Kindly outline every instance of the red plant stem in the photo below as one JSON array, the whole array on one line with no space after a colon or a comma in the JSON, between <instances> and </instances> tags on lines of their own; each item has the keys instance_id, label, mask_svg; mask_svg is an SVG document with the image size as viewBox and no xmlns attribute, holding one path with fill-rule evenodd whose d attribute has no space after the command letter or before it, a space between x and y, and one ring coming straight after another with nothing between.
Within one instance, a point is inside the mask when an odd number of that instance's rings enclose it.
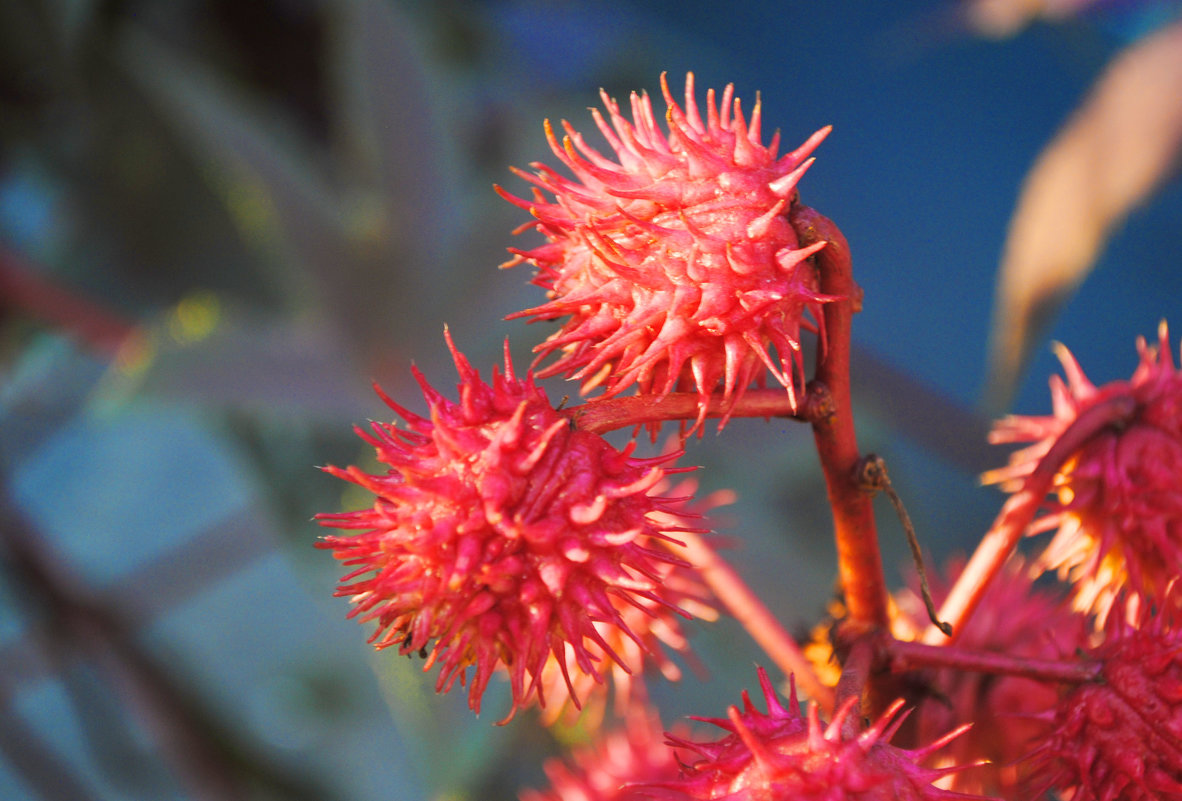
<instances>
[{"instance_id":1,"label":"red plant stem","mask_svg":"<svg viewBox=\"0 0 1182 801\"><path fill-rule=\"evenodd\" d=\"M833 710L834 699L833 690L821 683L809 662L794 639L735 570L710 547L701 536L690 532L678 532L678 537L685 545L682 555L694 566L716 595L778 667L787 675L794 675L797 685L828 714Z\"/></svg>"},{"instance_id":2,"label":"red plant stem","mask_svg":"<svg viewBox=\"0 0 1182 801\"><path fill-rule=\"evenodd\" d=\"M664 396L633 396L596 399L563 411L579 429L599 434L618 429L655 422L697 419L699 411L699 396L693 393L671 393ZM804 404L793 410L788 394L782 389L749 390L728 410L720 395L712 396L708 403L706 418L717 418L727 414L731 417L786 417L807 421L813 416L824 414L821 399L807 398Z\"/></svg>"},{"instance_id":3,"label":"red plant stem","mask_svg":"<svg viewBox=\"0 0 1182 801\"><path fill-rule=\"evenodd\" d=\"M1048 477L1032 474L1025 487L1007 500L992 527L984 536L938 612L937 618L951 627L951 637L932 625L925 630L921 641L932 645L955 642L968 619L979 603L992 581L1013 551L1024 532L1034 517L1053 481L1053 473Z\"/></svg>"},{"instance_id":4,"label":"red plant stem","mask_svg":"<svg viewBox=\"0 0 1182 801\"><path fill-rule=\"evenodd\" d=\"M809 389L810 394L817 386L823 386L830 396L832 414L812 421L815 441L825 478L834 520L839 573L851 625L867 629L886 627L888 623L887 591L877 536L871 496L860 489L857 475L860 458L856 440L850 390L850 348L852 316L860 299L860 289L853 280L851 261L847 241L835 224L811 208L797 204L789 217L803 247L822 240L828 244L813 257L819 273L821 293L841 298L823 305L824 339L819 351L815 378Z\"/></svg>"},{"instance_id":5,"label":"red plant stem","mask_svg":"<svg viewBox=\"0 0 1182 801\"><path fill-rule=\"evenodd\" d=\"M876 667L877 659L875 638L871 632L861 632L852 642L848 652L842 661L842 672L836 688L834 704L836 708L840 708L852 698L862 698L864 702L870 699L864 697L864 692L869 682L872 669ZM843 733L848 738L854 738L860 730L862 715L852 715L845 718ZM863 710L867 710L867 704L862 703Z\"/></svg>"},{"instance_id":6,"label":"red plant stem","mask_svg":"<svg viewBox=\"0 0 1182 801\"><path fill-rule=\"evenodd\" d=\"M922 641L929 644L954 642L990 585L1033 520L1048 493L1053 489L1055 478L1064 463L1097 433L1107 427L1125 424L1136 412L1136 401L1128 395L1116 395L1096 404L1079 414L1057 439L1024 481L1021 489L1007 500L992 527L985 535L940 608L938 617L952 626L952 638L948 638L933 625L925 631Z\"/></svg>"},{"instance_id":7,"label":"red plant stem","mask_svg":"<svg viewBox=\"0 0 1182 801\"><path fill-rule=\"evenodd\" d=\"M901 641L886 636L880 644L882 656L893 671L900 672L922 668L936 667L1022 677L1048 682L1067 683L1082 683L1096 680L1100 675L1101 663L1092 661L1035 659L1014 656L999 652L970 651L954 646Z\"/></svg>"}]
</instances>

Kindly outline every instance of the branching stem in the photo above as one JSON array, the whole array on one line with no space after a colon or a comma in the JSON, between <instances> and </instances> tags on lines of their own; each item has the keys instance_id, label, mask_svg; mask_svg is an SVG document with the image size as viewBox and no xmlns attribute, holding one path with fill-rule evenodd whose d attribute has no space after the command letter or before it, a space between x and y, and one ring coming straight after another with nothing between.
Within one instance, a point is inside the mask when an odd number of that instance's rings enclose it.
<instances>
[{"instance_id":1,"label":"branching stem","mask_svg":"<svg viewBox=\"0 0 1182 801\"><path fill-rule=\"evenodd\" d=\"M950 645L937 646L918 642L904 642L885 636L880 644L882 652L880 657L895 672L934 667L1022 677L1049 682L1076 684L1095 680L1099 677L1101 666L1098 662L1083 660L1051 660L1020 657L998 652L971 651Z\"/></svg>"},{"instance_id":2,"label":"branching stem","mask_svg":"<svg viewBox=\"0 0 1182 801\"><path fill-rule=\"evenodd\" d=\"M834 299L822 304L823 320L815 376L806 393L824 392L831 414L811 420L833 518L839 577L848 615L843 624L843 635L856 644L860 633L889 630L888 597L871 497L861 489L859 470L861 459L857 444L851 394L851 334L853 314L860 308L861 290L854 280L848 242L834 223L811 208L797 203L788 216L802 248L823 241L827 244L812 257L818 273L820 293ZM864 675L860 671L846 683L863 689L863 710L872 715L881 714L898 695L891 676L885 673Z\"/></svg>"},{"instance_id":3,"label":"branching stem","mask_svg":"<svg viewBox=\"0 0 1182 801\"><path fill-rule=\"evenodd\" d=\"M1119 394L1101 402L1080 414L1066 429L1025 479L1022 488L1007 500L992 527L985 535L949 593L939 613L939 618L953 627L952 643L957 636L1037 513L1048 493L1053 489L1055 477L1064 463L1098 432L1110 426L1118 426L1127 422L1136 411L1135 399ZM923 642L933 644L949 642L944 633L932 626L924 633Z\"/></svg>"},{"instance_id":4,"label":"branching stem","mask_svg":"<svg viewBox=\"0 0 1182 801\"><path fill-rule=\"evenodd\" d=\"M831 400L832 414L812 421L814 436L826 482L829 500L833 512L840 579L851 623L867 628L882 628L888 626L887 593L871 498L860 489L858 471L860 461L852 411L850 381L850 346L852 317L861 293L853 279L848 243L836 225L813 209L797 204L789 215L802 247L822 240L828 244L814 256L820 279L820 293L841 299L823 304L824 335L819 352L815 378L808 389L809 394L823 386Z\"/></svg>"},{"instance_id":5,"label":"branching stem","mask_svg":"<svg viewBox=\"0 0 1182 801\"><path fill-rule=\"evenodd\" d=\"M697 419L699 411L699 397L693 393L671 393L664 396L632 396L595 399L577 406L559 410L569 416L576 428L594 433L602 434L614 430L657 422ZM821 399L807 400L794 411L787 393L783 388L749 390L728 410L719 394L709 399L706 418L718 418L726 414L733 418L749 417L766 418L774 417L798 419L804 421L826 413Z\"/></svg>"}]
</instances>

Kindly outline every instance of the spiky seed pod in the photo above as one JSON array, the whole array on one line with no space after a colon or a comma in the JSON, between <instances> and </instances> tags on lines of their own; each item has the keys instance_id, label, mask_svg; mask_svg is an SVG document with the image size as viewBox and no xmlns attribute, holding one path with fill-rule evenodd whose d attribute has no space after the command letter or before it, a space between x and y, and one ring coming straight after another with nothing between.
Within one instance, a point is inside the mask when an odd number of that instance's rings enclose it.
<instances>
[{"instance_id":1,"label":"spiky seed pod","mask_svg":"<svg viewBox=\"0 0 1182 801\"><path fill-rule=\"evenodd\" d=\"M803 717L793 686L787 709L780 702L767 674L761 667L758 677L769 711L765 714L758 710L744 691L742 711L732 706L726 719L702 719L730 732L717 742L694 742L671 736L670 744L698 753L701 758L687 767L680 780L656 784L652 793L668 799L700 799L736 801L843 801L848 798L863 801L916 801L962 798L968 796L938 788L932 782L960 768L930 769L919 763L963 731L963 727L922 748L908 751L888 743L902 721L900 701L890 707L877 721L853 737L845 733L858 701L854 697L840 707L831 724L824 725L814 704Z\"/></svg>"},{"instance_id":2,"label":"spiky seed pod","mask_svg":"<svg viewBox=\"0 0 1182 801\"><path fill-rule=\"evenodd\" d=\"M918 740L924 743L964 721L973 721L973 727L936 755L931 764L953 766L985 761L989 764L953 775L945 786L961 792L995 794L1012 798L1025 772L1019 761L1030 749L1030 741L1045 730L1036 718L1054 705L1058 697L1057 686L1028 678L940 668L923 674L929 695L918 704L914 714ZM1070 654L1088 625L1086 617L1072 610L1065 597L1046 588L1036 587L1025 559L1013 558L994 579L978 607L959 633L956 646L971 651L1037 659L1058 660ZM901 640L918 640L930 623L915 580L911 587L895 594L897 614L892 618L892 633ZM932 591L938 605L964 565L954 564L944 571L948 581L933 581Z\"/></svg>"},{"instance_id":3,"label":"spiky seed pod","mask_svg":"<svg viewBox=\"0 0 1182 801\"><path fill-rule=\"evenodd\" d=\"M598 728L606 711L609 687L614 697L612 707L616 717L625 718L631 709L646 702L648 696L643 684L643 669L646 665L656 668L667 681L679 681L682 669L667 653L674 650L689 660L693 659L688 640L680 631L654 619L649 625L644 622L653 617L652 603L632 598L630 603L615 601L626 628L598 623L597 628L615 658L609 658L594 642L585 643L595 661L597 655L610 672L612 681L599 683L593 675L570 669L564 672L558 659L552 654L543 670L540 696L563 698L570 684L569 697L582 700L582 707L570 703L550 704L541 711L540 720L544 725L563 723L593 730ZM713 595L695 569L678 563L668 571L663 581L666 595L677 598L679 607L699 620L714 621L719 615ZM654 487L652 493L660 496L670 492L672 498L695 498L693 504L679 508L676 516L660 512L650 515L658 526L681 529L689 518L700 518L711 509L733 502L734 494L727 490L717 491L704 498L696 498L697 482L688 478L667 491L665 484ZM646 639L647 649L624 632L630 628ZM565 645L568 665L574 665L572 645Z\"/></svg>"},{"instance_id":4,"label":"spiky seed pod","mask_svg":"<svg viewBox=\"0 0 1182 801\"><path fill-rule=\"evenodd\" d=\"M833 298L819 294L816 272L807 260L823 243L802 248L786 214L797 196L796 185L813 161L809 156L830 130L824 127L794 151L778 157L778 132L766 147L761 142L761 110L758 98L747 121L728 84L717 107L713 90L708 93L704 119L695 100L693 76L688 74L684 109L674 100L662 74L668 134L662 134L648 94L631 96L632 122L624 118L617 103L601 91L610 124L597 109L591 115L616 156L614 161L593 148L566 121L561 145L548 121L545 132L554 155L575 177L571 179L542 164L534 164L535 173L515 172L536 186L531 201L497 190L537 219L535 227L549 242L530 250L510 250L516 255L505 267L528 261L539 269L533 282L549 291L549 302L511 316L537 320L570 319L536 350L559 357L538 375L561 374L581 380L587 392L602 382L608 396L636 385L643 394L696 389L703 418L708 396L719 388L731 404L769 371L796 402L802 363L800 332L820 320L819 305Z\"/></svg>"},{"instance_id":5,"label":"spiky seed pod","mask_svg":"<svg viewBox=\"0 0 1182 801\"><path fill-rule=\"evenodd\" d=\"M447 339L460 379L458 403L445 399L415 370L430 412L423 418L384 398L408 427L379 422L358 434L375 448L378 460L390 468L384 475L370 475L357 468L325 470L368 489L377 497L371 509L317 516L321 525L362 532L351 536L326 536L320 544L351 568L336 592L354 602L350 616L378 623L371 641L378 647L396 646L403 654L425 653L427 669L440 664L437 691L446 692L473 667L468 704L478 713L483 692L497 668L508 670L514 710L533 700L545 704L540 675L549 658L557 657L565 688L572 692L579 674L601 681L607 661L623 664L604 631L628 638L648 654L659 642L680 643L683 596L668 576L685 563L675 555L678 509L686 499L668 499L653 493L665 475L686 470L667 466L678 453L645 460L631 456L635 442L620 451L598 435L572 429L529 375L519 380L506 353L503 374L494 369L490 386ZM625 618L620 609L639 606L646 614Z\"/></svg>"},{"instance_id":6,"label":"spiky seed pod","mask_svg":"<svg viewBox=\"0 0 1182 801\"><path fill-rule=\"evenodd\" d=\"M1135 613L1109 615L1102 642L1084 652L1102 665L1099 681L1078 685L1064 694L1051 716L1051 727L1029 759L1037 769L1030 783L1039 797L1051 788L1076 801L1151 801L1182 798L1182 632L1169 625L1171 614L1151 615L1143 605Z\"/></svg>"},{"instance_id":7,"label":"spiky seed pod","mask_svg":"<svg viewBox=\"0 0 1182 801\"><path fill-rule=\"evenodd\" d=\"M1046 730L1037 718L1057 702L1057 687L1027 678L949 669L932 669L911 676L908 683L916 703L912 721L917 742L928 742L966 720L974 726L932 757L927 764L938 767L985 763L969 771L954 773L940 784L963 793L1012 795L1024 772L1018 761L1029 752L1031 740ZM1072 652L1087 624L1085 617L1073 611L1061 595L1037 586L1024 559L1014 557L994 579L978 607L959 633L957 645L969 651L1054 660ZM919 640L931 623L919 587L919 576L913 576L908 586L893 594L888 603L891 635L906 643ZM827 685L836 686L842 672L834 658L830 631L847 614L843 605L836 601L830 603L828 619L815 628L805 652ZM933 598L938 607L963 567L962 559L945 567L943 577L929 573Z\"/></svg>"},{"instance_id":8,"label":"spiky seed pod","mask_svg":"<svg viewBox=\"0 0 1182 801\"><path fill-rule=\"evenodd\" d=\"M679 681L682 670L668 652L675 651L691 661L693 657L687 637L678 629L666 626L656 613L655 602L631 597L628 601L613 599L625 627L611 623L600 623L595 626L608 647L606 651L594 642L584 643L596 663L604 665L613 680L599 683L594 676L575 669L574 648L569 642L565 646L567 670L563 671L561 662L552 654L542 672L540 695L549 698L573 697L582 700L582 709L571 703L551 703L541 711L540 720L545 726L561 722L580 725L586 730L597 730L606 711L609 691L614 695L612 706L615 716L622 718L648 698L643 682L645 666L655 667L667 681ZM713 597L697 570L678 564L669 569L663 580L665 596L677 599L678 606L698 620L714 621L719 617ZM698 486L693 480L686 480L669 490L662 483L651 491L662 496L668 491L675 498L691 498ZM660 526L685 527L690 510L681 509L677 517L653 513L650 517ZM730 493L716 493L691 507L694 518L708 510L715 496L726 496ZM629 630L638 633L643 643L626 634Z\"/></svg>"},{"instance_id":9,"label":"spiky seed pod","mask_svg":"<svg viewBox=\"0 0 1182 801\"><path fill-rule=\"evenodd\" d=\"M520 794L521 801L645 801L651 798L647 785L676 779L681 768L675 750L666 743L658 713L645 706L637 706L626 718L624 726L607 733L590 746L575 751L569 760L554 759L547 762L544 768L551 785L545 791L527 790Z\"/></svg>"},{"instance_id":10,"label":"spiky seed pod","mask_svg":"<svg viewBox=\"0 0 1182 801\"><path fill-rule=\"evenodd\" d=\"M1052 416L1011 416L998 423L990 437L992 443L1035 442L1013 454L1007 467L985 473L983 482L998 482L1008 491L1020 491L1042 457L1092 408L1126 397L1134 412L1122 426L1105 426L1086 440L1064 464L1056 478L1057 497L1050 499L1048 513L1032 525L1031 534L1058 529L1039 560L1042 569L1055 570L1072 584L1078 609L1095 612L1102 625L1115 598L1125 589L1146 599L1160 599L1170 581L1182 573L1182 373L1175 368L1164 321L1159 327L1157 347L1138 339L1139 363L1131 378L1097 387L1089 381L1072 355L1061 345L1056 349L1067 380L1051 377Z\"/></svg>"}]
</instances>

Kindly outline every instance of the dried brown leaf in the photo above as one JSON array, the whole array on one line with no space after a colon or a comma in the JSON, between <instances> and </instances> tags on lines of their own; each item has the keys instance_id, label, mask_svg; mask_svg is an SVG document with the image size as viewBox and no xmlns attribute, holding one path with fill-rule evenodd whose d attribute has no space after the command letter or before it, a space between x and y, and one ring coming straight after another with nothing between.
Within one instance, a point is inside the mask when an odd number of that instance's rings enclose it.
<instances>
[{"instance_id":1,"label":"dried brown leaf","mask_svg":"<svg viewBox=\"0 0 1182 801\"><path fill-rule=\"evenodd\" d=\"M1114 60L1087 99L1039 157L1026 179L1010 226L1000 265L991 334L987 407L996 412L1007 405L1032 349L1057 310L1091 271L1112 230L1174 171L1182 144L1182 23L1175 23L1127 49Z\"/></svg>"}]
</instances>

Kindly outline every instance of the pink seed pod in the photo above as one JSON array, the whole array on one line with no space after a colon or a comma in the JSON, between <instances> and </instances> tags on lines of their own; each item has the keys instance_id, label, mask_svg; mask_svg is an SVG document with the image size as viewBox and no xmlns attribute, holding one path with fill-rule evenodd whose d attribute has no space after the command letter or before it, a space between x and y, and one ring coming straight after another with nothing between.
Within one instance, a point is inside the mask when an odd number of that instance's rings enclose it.
<instances>
[{"instance_id":1,"label":"pink seed pod","mask_svg":"<svg viewBox=\"0 0 1182 801\"><path fill-rule=\"evenodd\" d=\"M483 692L496 669L508 671L514 710L532 702L545 705L543 670L555 659L562 689L577 706L585 676L602 683L608 666L619 665L627 673L639 667L610 645L625 638L650 659L660 644L685 648L679 619L690 616L684 607L700 606L700 584L674 580L687 565L678 555L677 532L689 530L679 512L687 499L656 495L664 476L689 469L668 467L678 452L649 459L633 458L634 441L620 451L598 435L573 429L568 419L556 412L531 375L516 377L506 349L504 373L494 370L491 384L485 383L447 337L461 381L458 402L445 399L415 370L430 412L423 418L385 398L407 424L373 423L370 431L357 430L388 471L374 476L354 467L325 469L374 493L373 507L345 513L317 515L322 525L360 533L326 536L320 544L350 568L336 593L353 601L352 617L378 623L371 643L425 656L425 670L440 664L436 690L446 692L473 667L468 704L478 713Z\"/></svg>"},{"instance_id":2,"label":"pink seed pod","mask_svg":"<svg viewBox=\"0 0 1182 801\"><path fill-rule=\"evenodd\" d=\"M574 175L570 179L537 162L533 173L515 172L536 187L529 201L498 189L504 198L530 212L538 222L518 229L536 228L548 243L515 253L505 267L528 261L538 269L534 282L548 291L549 302L511 316L543 320L566 319L561 328L535 349L543 356L558 356L539 376L560 374L580 380L586 392L601 384L609 396L635 385L644 394L694 390L699 395L700 427L708 397L718 389L731 406L754 381L762 385L769 371L796 404L802 380L801 329L816 329L821 304L834 298L819 294L816 271L808 260L824 243L801 247L787 215L797 196L796 185L812 163L810 155L830 131L822 128L794 151L778 156L778 132L766 147L760 142L762 113L758 98L748 121L728 85L716 107L713 89L708 93L704 117L695 100L693 74L687 75L684 109L674 100L662 75L668 134L662 133L648 95L631 95L632 122L624 118L617 103L601 91L607 117L593 109L594 122L614 152L614 160L597 151L567 122L562 144L548 122L545 131L555 157Z\"/></svg>"},{"instance_id":3,"label":"pink seed pod","mask_svg":"<svg viewBox=\"0 0 1182 801\"><path fill-rule=\"evenodd\" d=\"M991 442L1034 442L1011 456L1009 466L986 473L982 480L1014 492L1021 491L1039 462L1082 416L1101 405L1124 402L1132 411L1124 421L1098 429L1075 449L1055 477L1055 495L1047 500L1047 513L1033 523L1030 534L1057 530L1038 562L1043 569L1054 570L1072 586L1077 608L1096 614L1101 626L1116 598L1124 591L1151 601L1160 600L1170 582L1182 573L1182 374L1175 368L1165 323L1160 324L1157 346L1138 340L1139 363L1131 378L1097 387L1089 381L1072 355L1061 345L1056 349L1067 379L1051 378L1052 416L1010 416L998 423L991 435Z\"/></svg>"},{"instance_id":4,"label":"pink seed pod","mask_svg":"<svg viewBox=\"0 0 1182 801\"><path fill-rule=\"evenodd\" d=\"M959 767L932 769L919 764L965 730L964 726L919 749L907 750L888 744L905 717L899 714L903 701L898 701L869 727L852 736L847 730L859 699L852 698L842 705L828 726L821 721L816 706L810 706L807 717L803 716L793 686L787 709L780 702L764 669L757 672L769 712L761 713L744 691L742 711L732 706L726 719L703 719L730 733L716 742L694 742L671 736L671 744L697 753L701 758L689 765L680 779L654 785L653 796L668 799L707 799L711 801L771 801L782 799L805 801L898 801L928 801L977 798L935 787L932 782L963 769Z\"/></svg>"},{"instance_id":5,"label":"pink seed pod","mask_svg":"<svg viewBox=\"0 0 1182 801\"><path fill-rule=\"evenodd\" d=\"M1028 757L1035 770L1030 783L1040 796L1052 788L1075 801L1140 801L1182 797L1182 633L1170 624L1176 619L1177 599L1172 593L1166 597L1171 610L1154 614L1144 607L1134 611L1135 604L1124 605L1121 614L1110 614L1100 644L1085 650L1086 657L1102 664L1099 680L1076 686L1065 693L1054 710L1045 716L1050 728Z\"/></svg>"}]
</instances>

